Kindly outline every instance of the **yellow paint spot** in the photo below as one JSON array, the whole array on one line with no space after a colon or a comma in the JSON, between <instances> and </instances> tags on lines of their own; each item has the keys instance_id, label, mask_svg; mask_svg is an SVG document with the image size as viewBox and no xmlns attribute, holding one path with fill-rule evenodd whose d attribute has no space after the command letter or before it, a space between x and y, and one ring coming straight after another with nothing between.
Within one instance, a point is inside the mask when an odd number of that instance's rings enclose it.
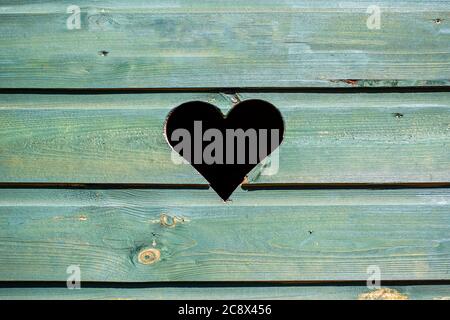
<instances>
[{"instance_id":1,"label":"yellow paint spot","mask_svg":"<svg viewBox=\"0 0 450 320\"><path fill-rule=\"evenodd\" d=\"M400 293L396 290L388 288L380 288L382 289L375 290L367 293L361 294L358 296L358 300L408 300L408 296Z\"/></svg>"}]
</instances>

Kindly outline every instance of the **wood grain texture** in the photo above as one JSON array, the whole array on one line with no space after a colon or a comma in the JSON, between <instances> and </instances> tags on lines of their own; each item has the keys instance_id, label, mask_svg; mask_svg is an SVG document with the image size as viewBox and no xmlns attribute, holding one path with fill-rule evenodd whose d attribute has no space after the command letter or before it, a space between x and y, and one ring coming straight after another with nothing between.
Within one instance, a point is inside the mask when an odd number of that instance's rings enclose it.
<instances>
[{"instance_id":1,"label":"wood grain texture","mask_svg":"<svg viewBox=\"0 0 450 320\"><path fill-rule=\"evenodd\" d=\"M377 265L381 270L383 280L448 280L450 267L450 194L449 189L347 190L305 190L239 191L234 194L233 201L225 204L212 190L107 190L2 189L0 195L0 281L67 281L66 269L70 265L80 265L83 281L250 281L367 280L367 266ZM148 247L160 252L160 259L151 264L139 263L138 255ZM161 224L161 216L164 214L167 218ZM177 222L171 228L174 216Z\"/></svg>"},{"instance_id":2,"label":"wood grain texture","mask_svg":"<svg viewBox=\"0 0 450 320\"><path fill-rule=\"evenodd\" d=\"M450 3L446 1L389 0L377 1L381 9L381 30L367 29L368 7L375 4L370 0L359 1L301 0L266 1L179 1L175 0L161 1L130 0L122 4L112 1L79 0L75 3L81 8L81 30L67 30L66 22L70 15L66 10L74 1L0 1L0 87L46 87L88 88L95 87L150 87L154 88L219 87L377 86L444 85L450 84L450 28Z\"/></svg>"},{"instance_id":3,"label":"wood grain texture","mask_svg":"<svg viewBox=\"0 0 450 320\"><path fill-rule=\"evenodd\" d=\"M292 299L313 300L351 300L358 299L361 295L372 292L364 286L323 286L319 287L309 286L266 286L262 285L258 287L162 287L123 289L125 288L83 288L79 290L69 290L65 288L0 288L0 300L18 300L39 299L64 300L68 299L123 300L209 300L218 299L231 300L235 299L244 300L262 300L266 299L273 300L281 299L286 300ZM407 286L389 287L400 295L405 296L410 300L450 300L450 285L425 285L421 286Z\"/></svg>"},{"instance_id":4,"label":"wood grain texture","mask_svg":"<svg viewBox=\"0 0 450 320\"><path fill-rule=\"evenodd\" d=\"M233 105L233 101L255 98L267 100L279 108L285 120L286 134L280 149L279 172L271 175L265 170L270 164L261 164L251 172L248 181L262 183L321 183L450 182L450 93L446 92L428 93L375 93L329 94L303 93L240 93L236 94L196 93L109 94L101 95L30 95L8 94L0 95L0 182L145 183L207 183L190 165L176 165L171 160L171 151L163 135L163 125L169 110L184 102L194 100L206 101L217 105L226 113Z\"/></svg>"}]
</instances>

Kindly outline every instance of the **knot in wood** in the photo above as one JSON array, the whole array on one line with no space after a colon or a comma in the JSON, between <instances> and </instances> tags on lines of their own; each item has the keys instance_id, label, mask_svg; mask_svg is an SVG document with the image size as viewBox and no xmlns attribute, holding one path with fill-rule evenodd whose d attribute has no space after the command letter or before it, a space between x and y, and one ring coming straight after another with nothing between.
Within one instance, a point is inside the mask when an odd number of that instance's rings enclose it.
<instances>
[{"instance_id":1,"label":"knot in wood","mask_svg":"<svg viewBox=\"0 0 450 320\"><path fill-rule=\"evenodd\" d=\"M160 259L160 255L161 255L159 250L154 248L148 248L150 249L145 249L140 252L138 256L138 261L143 264L147 265L152 264L156 262Z\"/></svg>"}]
</instances>

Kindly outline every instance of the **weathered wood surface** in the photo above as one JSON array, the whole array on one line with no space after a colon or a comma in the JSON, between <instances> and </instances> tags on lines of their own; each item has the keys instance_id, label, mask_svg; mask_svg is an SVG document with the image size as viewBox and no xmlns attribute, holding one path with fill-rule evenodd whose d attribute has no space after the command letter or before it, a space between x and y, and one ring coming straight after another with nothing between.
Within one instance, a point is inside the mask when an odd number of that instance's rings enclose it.
<instances>
[{"instance_id":1,"label":"weathered wood surface","mask_svg":"<svg viewBox=\"0 0 450 320\"><path fill-rule=\"evenodd\" d=\"M234 281L302 281L367 280L367 266L379 266L382 280L450 280L450 188L375 190L283 190L237 191L226 205L211 190L131 189L0 189L0 281L66 281L68 265L81 265L82 281L115 282ZM401 0L364 1L296 0L270 1L157 1L131 0L121 4L113 1L0 1L0 88L162 88L251 88L312 87L446 86L450 85L450 1ZM0 94L0 182L113 183L190 184L206 182L188 165L173 165L161 125L170 109L188 100L203 100L216 104L225 112L240 100L260 97L278 106L285 117L287 129L285 141L281 148L279 173L263 176L261 165L250 174L249 183L413 183L450 182L450 93L237 93L161 93L84 95L68 94L6 94ZM61 288L0 288L0 298L160 299L207 298L321 298L356 299L369 290L362 286L264 286L218 287L91 288L71 291ZM401 295L413 299L449 299L450 286L394 286ZM381 7L381 30L369 30L366 25L368 7L375 4ZM67 30L68 6L75 4L81 8L81 29ZM156 255L156 263L142 264L153 257L139 254L148 249Z\"/></svg>"},{"instance_id":2,"label":"weathered wood surface","mask_svg":"<svg viewBox=\"0 0 450 320\"><path fill-rule=\"evenodd\" d=\"M450 77L450 5L449 1L386 0L374 2L370 0L359 1L301 0L266 1L174 1L154 1L132 0L120 4L113 1L80 0L75 2L71 1L28 1L0 1L0 88L29 87L84 87L150 87L154 88L205 87L258 87L343 86L448 85ZM368 7L375 4L381 8L381 28L372 30L367 27ZM71 14L66 11L74 3L81 9L81 29L68 30L67 21Z\"/></svg>"},{"instance_id":3,"label":"weathered wood surface","mask_svg":"<svg viewBox=\"0 0 450 320\"><path fill-rule=\"evenodd\" d=\"M341 190L321 190L237 191L232 202L224 204L212 190L69 190L47 189L2 189L0 193L0 281L38 280L67 281L66 269L70 265L81 265L82 281L241 281L264 280L296 281L313 280L367 280L367 266L378 265L383 280L448 280L450 267L450 194L449 189ZM159 260L139 260L140 253L150 247L159 252ZM177 217L175 225L171 227L173 217Z\"/></svg>"},{"instance_id":4,"label":"weathered wood surface","mask_svg":"<svg viewBox=\"0 0 450 320\"><path fill-rule=\"evenodd\" d=\"M273 103L281 110L286 122L286 135L280 150L279 173L263 176L262 164L253 170L249 178L250 182L270 183L411 182L450 182L450 93L446 92L428 93L325 94L309 93L240 93L236 95L209 93L174 93L83 95L26 95L10 94L0 95L0 182L66 182L101 183L207 183L190 165L176 165L171 160L171 151L163 135L163 123L170 110L181 103L192 100L202 100L217 104L225 113L239 99L260 98Z\"/></svg>"},{"instance_id":5,"label":"weathered wood surface","mask_svg":"<svg viewBox=\"0 0 450 320\"><path fill-rule=\"evenodd\" d=\"M118 300L128 299L137 300L188 300L192 299L199 300L224 299L229 300L237 299L241 300L288 299L304 299L324 300L328 299L339 300L352 300L357 299L364 300L368 293L384 299L433 300L450 300L450 286L444 285L401 286L385 288L379 293L375 293L364 286L263 286L257 287L173 287L131 288L82 288L78 290L69 290L65 288L0 288L0 300L7 300L47 299L56 300L75 299Z\"/></svg>"}]
</instances>

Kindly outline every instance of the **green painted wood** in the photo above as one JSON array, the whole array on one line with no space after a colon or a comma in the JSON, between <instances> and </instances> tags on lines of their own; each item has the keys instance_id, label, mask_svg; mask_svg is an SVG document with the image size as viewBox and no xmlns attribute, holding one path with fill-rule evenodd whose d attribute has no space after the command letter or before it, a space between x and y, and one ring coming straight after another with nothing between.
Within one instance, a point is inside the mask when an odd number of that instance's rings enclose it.
<instances>
[{"instance_id":1,"label":"green painted wood","mask_svg":"<svg viewBox=\"0 0 450 320\"><path fill-rule=\"evenodd\" d=\"M158 183L203 183L207 182L189 165L176 165L171 160L171 150L163 137L163 123L170 110L181 103L192 100L208 101L217 105L225 112L239 99L259 98L273 103L281 110L286 122L285 140L280 149L279 171L275 174L262 170L268 166L260 165L250 173L250 182L270 183L413 182L450 182L450 92L433 93L322 94L304 93L241 93L234 95L207 93L175 93L80 95L22 95L8 94L0 95L0 182Z\"/></svg>"},{"instance_id":2,"label":"green painted wood","mask_svg":"<svg viewBox=\"0 0 450 320\"><path fill-rule=\"evenodd\" d=\"M269 299L274 300L281 299L285 300L289 299L334 300L349 300L360 299L363 294L374 292L363 286L274 286L266 287L262 285L258 287L163 287L130 289L116 288L82 288L78 290L70 290L63 288L0 288L0 300L26 300L30 299L37 300L63 300L68 299L125 300L204 300L221 299L228 300L232 299L255 300ZM396 290L394 296L405 297L411 300L450 300L450 285L425 285L423 286L402 286L382 289Z\"/></svg>"},{"instance_id":3,"label":"green painted wood","mask_svg":"<svg viewBox=\"0 0 450 320\"><path fill-rule=\"evenodd\" d=\"M311 86L446 85L450 84L450 28L450 3L445 0L423 0L341 1L322 0L236 1L155 1L131 0L120 4L113 1L80 0L75 3L81 8L81 30L68 30L66 21L71 16L66 9L75 2L69 1L1 1L0 6L0 87L84 87L155 87L284 87ZM368 7L375 4L381 7L381 30L371 30L367 27ZM356 83L347 79L362 80Z\"/></svg>"},{"instance_id":4,"label":"green painted wood","mask_svg":"<svg viewBox=\"0 0 450 320\"><path fill-rule=\"evenodd\" d=\"M132 190L0 189L0 281L67 281L67 266L80 265L83 281L250 281L367 280L367 267L375 265L380 268L382 280L448 280L450 267L450 189L428 189L360 190L307 190L237 191L232 202L225 203L211 190ZM139 258L140 253L150 248L159 251L159 256L153 264L143 264ZM166 215L166 219L161 224L161 215Z\"/></svg>"}]
</instances>

